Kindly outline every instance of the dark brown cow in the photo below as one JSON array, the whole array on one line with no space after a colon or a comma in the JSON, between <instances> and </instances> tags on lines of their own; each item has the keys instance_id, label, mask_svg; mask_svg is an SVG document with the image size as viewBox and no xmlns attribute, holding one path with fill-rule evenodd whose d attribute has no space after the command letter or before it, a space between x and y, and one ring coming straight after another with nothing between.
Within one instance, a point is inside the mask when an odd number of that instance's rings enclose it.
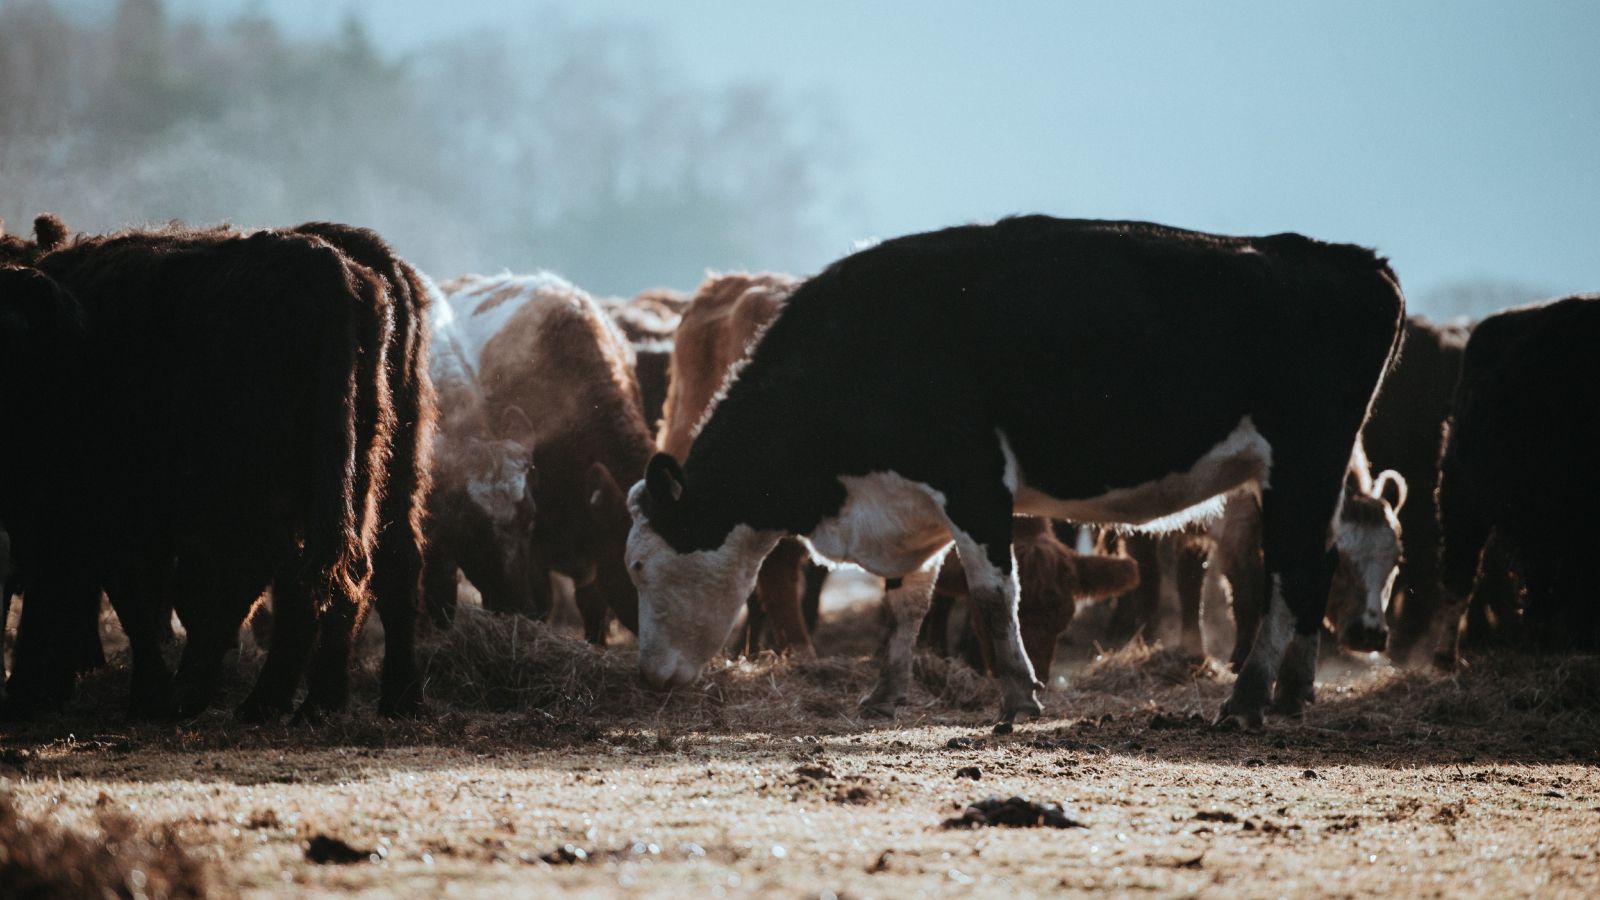
<instances>
[{"instance_id":1,"label":"dark brown cow","mask_svg":"<svg viewBox=\"0 0 1600 900\"><path fill-rule=\"evenodd\" d=\"M598 301L631 344L635 357L635 371L639 385L645 418L653 432L660 428L670 380L670 360L677 328L691 300L690 296L665 288L647 290L630 299L618 298L605 298Z\"/></svg>"},{"instance_id":2,"label":"dark brown cow","mask_svg":"<svg viewBox=\"0 0 1600 900\"><path fill-rule=\"evenodd\" d=\"M771 273L712 275L701 285L683 315L675 339L667 399L657 442L660 449L681 461L686 458L697 430L715 404L718 393L747 355L764 328L776 317L784 302L801 282L791 276ZM747 604L749 628L744 644L747 651L756 648L763 618L775 634L778 651L814 656L806 615L810 591L804 568L810 556L798 539L786 537L763 562L753 595Z\"/></svg>"},{"instance_id":3,"label":"dark brown cow","mask_svg":"<svg viewBox=\"0 0 1600 900\"><path fill-rule=\"evenodd\" d=\"M1405 661L1433 623L1438 606L1438 555L1439 533L1436 498L1431 486L1436 485L1443 430L1459 375L1462 356L1470 331L1466 326L1435 324L1418 315L1407 318L1401 353L1375 398L1372 413L1363 431L1363 441L1374 466L1397 471L1416 491L1398 513L1403 535L1404 552L1396 582L1391 618L1394 624L1390 655L1398 661Z\"/></svg>"},{"instance_id":4,"label":"dark brown cow","mask_svg":"<svg viewBox=\"0 0 1600 900\"><path fill-rule=\"evenodd\" d=\"M501 424L498 436L532 448L533 467L525 484L536 511L532 551L541 566L574 579L588 639L603 644L611 612L631 631L638 628L636 592L621 561L630 521L621 486L639 478L653 448L642 411L630 346L600 307L581 290L546 276L505 276L461 278L446 285L453 309L493 313L500 309L498 327L481 333L478 373L488 419Z\"/></svg>"},{"instance_id":5,"label":"dark brown cow","mask_svg":"<svg viewBox=\"0 0 1600 900\"><path fill-rule=\"evenodd\" d=\"M61 487L63 507L77 512L27 537L28 546L54 548L21 556L29 587L8 699L10 712L26 713L59 705L71 688L71 672L59 650L96 606L103 585L129 635L134 667L130 707L135 714L169 712L171 683L158 646L169 599L190 633L178 679L180 710L202 708L220 680L222 656L251 605L270 581L280 585L279 612L316 621L322 639L308 703L344 697L349 638L362 609L378 534L376 486L384 482L393 425L386 362L394 311L381 277L312 235L170 229L85 238L57 248L56 229L42 226L33 265L81 302L88 325L79 401L57 396L78 411L74 429L51 435L52 465L29 474ZM264 669L258 691L292 695L300 672L283 665Z\"/></svg>"},{"instance_id":6,"label":"dark brown cow","mask_svg":"<svg viewBox=\"0 0 1600 900\"><path fill-rule=\"evenodd\" d=\"M1447 430L1438 481L1438 508L1441 531L1442 635L1435 652L1435 664L1448 669L1457 666L1460 615L1486 564L1485 549L1494 542L1514 558L1526 592L1524 617L1530 633L1545 646L1590 649L1600 646L1600 604L1595 603L1592 555L1600 543L1600 521L1593 512L1600 500L1600 470L1594 454L1600 439L1600 295L1583 295L1503 312L1480 321L1467 344Z\"/></svg>"},{"instance_id":7,"label":"dark brown cow","mask_svg":"<svg viewBox=\"0 0 1600 900\"><path fill-rule=\"evenodd\" d=\"M1013 519L1013 547L1021 585L1018 614L1024 648L1039 677L1048 681L1058 640L1073 619L1078 602L1098 600L1125 593L1139 584L1140 572L1136 561L1123 557L1079 554L1065 545L1052 531L1048 520L1020 516ZM930 640L941 653L947 645L945 618L956 601L968 599L967 581L958 556L948 554L935 584L935 609L944 615L929 614ZM982 670L993 675L992 640L980 616L968 614L967 622L976 639Z\"/></svg>"}]
</instances>

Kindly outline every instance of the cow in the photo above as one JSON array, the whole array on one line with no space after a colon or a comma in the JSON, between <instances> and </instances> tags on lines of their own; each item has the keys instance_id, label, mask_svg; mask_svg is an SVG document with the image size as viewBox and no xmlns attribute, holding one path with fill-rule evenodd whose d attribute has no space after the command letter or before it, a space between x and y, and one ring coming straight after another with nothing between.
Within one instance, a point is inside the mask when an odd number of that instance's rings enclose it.
<instances>
[{"instance_id":1,"label":"cow","mask_svg":"<svg viewBox=\"0 0 1600 900\"><path fill-rule=\"evenodd\" d=\"M1600 497L1600 467L1595 466L1595 448L1600 442L1600 294L1593 293L1505 311L1479 321L1466 345L1440 461L1437 495L1440 530L1441 630L1433 662L1447 671L1458 666L1460 618L1492 542L1514 558L1526 593L1524 619L1531 636L1545 646L1591 650L1600 645L1600 606L1595 605L1588 557L1600 544L1600 527L1592 512Z\"/></svg>"},{"instance_id":2,"label":"cow","mask_svg":"<svg viewBox=\"0 0 1600 900\"><path fill-rule=\"evenodd\" d=\"M435 626L447 627L455 617L458 570L480 593L485 610L542 619L552 605L547 571L533 558L534 498L533 456L530 446L498 435L505 431L527 432L526 418L518 411L506 414L504 422L491 422L477 374L483 347L516 306L500 303L456 311L445 291L435 288L430 369L439 397L440 421L433 452L433 489L428 501L424 604Z\"/></svg>"},{"instance_id":3,"label":"cow","mask_svg":"<svg viewBox=\"0 0 1600 900\"><path fill-rule=\"evenodd\" d=\"M530 448L532 463L526 488L535 512L531 551L544 571L572 577L588 640L604 644L611 613L630 631L637 629L637 597L623 565L624 546L631 521L620 484L638 479L654 447L641 408L631 349L610 319L584 291L550 276L467 276L444 285L454 309L498 318L498 327L477 331L478 379L488 417L506 428L496 436Z\"/></svg>"},{"instance_id":4,"label":"cow","mask_svg":"<svg viewBox=\"0 0 1600 900\"><path fill-rule=\"evenodd\" d=\"M72 684L60 650L104 588L128 634L133 658L132 715L192 712L208 704L220 680L222 658L254 600L272 582L279 615L313 622L319 637L306 705L335 707L345 697L350 636L362 614L378 536L379 486L384 484L395 425L386 369L396 310L381 277L320 237L308 234L170 228L61 241L59 221L42 217L31 265L80 303L86 324L74 425L44 439L57 456L38 476L59 486L73 519L28 538L54 550L48 563L23 561L28 587L7 704L14 715L60 706ZM306 654L263 668L253 695L293 696ZM159 651L165 618L175 608L189 633L175 686Z\"/></svg>"},{"instance_id":5,"label":"cow","mask_svg":"<svg viewBox=\"0 0 1600 900\"><path fill-rule=\"evenodd\" d=\"M1066 546L1055 534L1048 520L1019 516L1013 518L1012 545L1020 587L1018 618L1023 646L1035 672L1046 679L1052 668L1058 639L1074 618L1077 602L1099 600L1125 593L1139 584L1140 566L1130 558L1078 553ZM941 653L948 645L946 618L956 601L968 599L968 584L958 556L947 556L935 583L933 609L943 615L929 614L929 639ZM992 638L985 630L984 617L968 614L967 623L976 640L979 669L993 675Z\"/></svg>"},{"instance_id":6,"label":"cow","mask_svg":"<svg viewBox=\"0 0 1600 900\"><path fill-rule=\"evenodd\" d=\"M690 297L671 289L655 288L641 293L632 298L605 298L597 300L631 344L635 358L635 371L639 386L645 419L653 432L660 427L670 380L670 363L675 335L683 314L691 301Z\"/></svg>"},{"instance_id":7,"label":"cow","mask_svg":"<svg viewBox=\"0 0 1600 900\"><path fill-rule=\"evenodd\" d=\"M681 462L687 458L695 433L715 405L719 393L744 361L763 331L801 282L792 276L774 273L711 274L699 287L681 319L672 353L668 393L657 441L658 448ZM746 653L755 650L764 626L772 630L777 650L807 658L815 655L809 628L814 625L821 584L806 568L810 555L797 538L783 538L763 562L747 606Z\"/></svg>"},{"instance_id":8,"label":"cow","mask_svg":"<svg viewBox=\"0 0 1600 900\"><path fill-rule=\"evenodd\" d=\"M1407 317L1402 351L1374 402L1371 416L1363 431L1363 442L1374 465L1399 472L1407 484L1418 488L1416 495L1397 512L1403 535L1403 553L1393 593L1390 657L1404 663L1431 628L1439 605L1438 567L1439 530L1435 492L1443 434L1470 329L1463 325L1437 324L1417 315Z\"/></svg>"},{"instance_id":9,"label":"cow","mask_svg":"<svg viewBox=\"0 0 1600 900\"><path fill-rule=\"evenodd\" d=\"M974 606L992 636L1003 723L1042 712L1017 622L1018 581L1010 545L1013 513L1159 529L1216 512L1223 495L1253 482L1262 489L1264 557L1272 598L1252 653L1220 716L1230 726L1259 727L1276 683L1277 707L1292 714L1311 699L1319 633L1333 570L1334 521L1352 448L1397 341L1405 303L1389 265L1369 249L1288 235L1223 237L1150 224L1028 216L892 239L846 257L805 282L790 296L697 434L685 462L658 453L628 496L634 520L627 564L640 592L640 669L649 683L667 689L692 683L723 641L765 558L784 535L805 535L814 552L901 582L884 596L892 629L867 709L893 708L908 694L913 644L945 550L953 543L967 574Z\"/></svg>"}]
</instances>

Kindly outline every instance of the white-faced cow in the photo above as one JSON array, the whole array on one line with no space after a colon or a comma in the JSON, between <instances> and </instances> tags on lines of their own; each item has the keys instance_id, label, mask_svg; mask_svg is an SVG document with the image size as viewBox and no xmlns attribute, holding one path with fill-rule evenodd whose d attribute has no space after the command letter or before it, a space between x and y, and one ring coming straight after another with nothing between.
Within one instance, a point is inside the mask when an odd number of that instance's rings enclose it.
<instances>
[{"instance_id":1,"label":"white-faced cow","mask_svg":"<svg viewBox=\"0 0 1600 900\"><path fill-rule=\"evenodd\" d=\"M532 552L547 570L572 577L589 640L603 643L611 611L627 629L637 630L637 596L622 561L630 521L621 484L640 477L654 446L643 416L630 346L607 316L587 294L573 286L544 277L502 276L461 278L445 286L455 309L493 314L504 308L500 324L478 344L478 377L490 421L513 424L498 436L532 448L529 490L536 511Z\"/></svg>"},{"instance_id":2,"label":"white-faced cow","mask_svg":"<svg viewBox=\"0 0 1600 900\"><path fill-rule=\"evenodd\" d=\"M1417 491L1397 513L1402 528L1404 551L1394 589L1393 634L1389 654L1403 663L1429 631L1439 607L1438 568L1439 528L1435 490L1443 432L1459 375L1463 353L1470 331L1466 326L1433 323L1420 316L1408 316L1401 353L1385 379L1363 432L1363 443L1375 466L1396 471Z\"/></svg>"},{"instance_id":3,"label":"white-faced cow","mask_svg":"<svg viewBox=\"0 0 1600 900\"><path fill-rule=\"evenodd\" d=\"M669 389L657 442L660 449L680 462L687 458L696 433L762 334L800 283L794 276L772 273L712 274L698 289L679 326L670 367ZM807 577L809 553L796 537L786 537L768 554L761 567L748 607L749 633L745 650L755 650L763 623L771 629L776 650L808 657L815 655L806 618L813 585L821 582Z\"/></svg>"},{"instance_id":4,"label":"white-faced cow","mask_svg":"<svg viewBox=\"0 0 1600 900\"><path fill-rule=\"evenodd\" d=\"M1600 520L1593 511L1600 502L1600 467L1595 464L1600 443L1600 295L1584 295L1503 312L1478 323L1466 347L1440 465L1438 503L1441 531L1442 635L1436 649L1435 664L1448 669L1457 665L1460 615L1487 559L1484 549L1494 542L1514 556L1526 590L1524 617L1532 636L1548 646L1592 649L1600 645L1600 604L1595 603L1592 555L1600 545Z\"/></svg>"},{"instance_id":5,"label":"white-faced cow","mask_svg":"<svg viewBox=\"0 0 1600 900\"><path fill-rule=\"evenodd\" d=\"M785 534L805 535L817 553L902 581L884 597L894 631L869 706L893 705L908 693L913 645L943 554L953 541L968 577L973 603L992 637L1004 719L1040 713L1034 671L1022 647L1017 618L1019 588L1010 545L1013 513L1161 529L1216 510L1222 495L1252 482L1262 486L1265 564L1273 595L1253 652L1222 712L1227 720L1257 726L1275 687L1282 706L1292 710L1310 696L1333 561L1334 522L1352 447L1396 342L1404 305L1394 274L1372 251L1285 234L1256 238L1221 237L1135 222L1063 220L1034 216L904 237L850 255L809 280L792 295L697 436L684 465L661 453L629 495L634 518L627 559L641 596L641 670L651 683L667 688L692 682L723 641L767 554Z\"/></svg>"}]
</instances>

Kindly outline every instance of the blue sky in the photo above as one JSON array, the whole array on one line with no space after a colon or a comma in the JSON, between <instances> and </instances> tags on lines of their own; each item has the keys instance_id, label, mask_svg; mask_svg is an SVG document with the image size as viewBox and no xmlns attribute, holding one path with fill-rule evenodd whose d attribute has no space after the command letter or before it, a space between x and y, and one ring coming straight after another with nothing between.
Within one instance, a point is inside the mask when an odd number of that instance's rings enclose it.
<instances>
[{"instance_id":1,"label":"blue sky","mask_svg":"<svg viewBox=\"0 0 1600 900\"><path fill-rule=\"evenodd\" d=\"M616 21L649 28L663 40L663 56L703 85L755 81L831 98L850 134L858 201L839 213L823 243L844 250L852 238L891 235L1016 212L1140 218L1233 234L1296 230L1318 237L1373 245L1391 258L1413 298L1454 282L1486 278L1516 282L1552 295L1600 287L1600 3L1397 0L1393 2L1014 2L986 3L705 0L602 0L545 4L420 0L168 0L176 9L221 17L250 10L275 16L293 31L326 32L358 13L382 46L397 54L446 33L526 26L551 7L576 22Z\"/></svg>"}]
</instances>

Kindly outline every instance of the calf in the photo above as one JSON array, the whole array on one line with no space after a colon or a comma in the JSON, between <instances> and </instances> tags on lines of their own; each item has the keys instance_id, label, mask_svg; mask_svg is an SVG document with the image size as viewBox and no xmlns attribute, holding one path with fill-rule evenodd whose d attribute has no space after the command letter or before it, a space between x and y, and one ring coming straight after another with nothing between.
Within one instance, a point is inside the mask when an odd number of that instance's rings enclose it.
<instances>
[{"instance_id":1,"label":"calf","mask_svg":"<svg viewBox=\"0 0 1600 900\"><path fill-rule=\"evenodd\" d=\"M508 276L462 278L448 286L456 309L506 309L501 325L482 343L478 375L489 419L507 424L500 436L532 448L529 495L537 512L532 536L534 553L544 567L574 579L588 639L603 644L611 611L629 630L637 630L637 596L623 566L623 553L630 522L619 478L628 484L640 476L653 446L642 412L630 346L598 305L579 289L547 278Z\"/></svg>"},{"instance_id":2,"label":"calf","mask_svg":"<svg viewBox=\"0 0 1600 900\"><path fill-rule=\"evenodd\" d=\"M1600 499L1600 467L1595 466L1594 451L1600 441L1600 295L1583 295L1503 312L1480 321L1466 346L1439 469L1438 500L1443 631L1435 652L1436 664L1447 669L1457 666L1460 617L1492 539L1514 557L1526 592L1525 621L1533 635L1547 645L1591 649L1600 645L1600 606L1596 606L1589 557L1600 544L1600 527L1592 511Z\"/></svg>"},{"instance_id":3,"label":"calf","mask_svg":"<svg viewBox=\"0 0 1600 900\"><path fill-rule=\"evenodd\" d=\"M1258 726L1273 689L1290 710L1309 699L1338 531L1333 526L1352 446L1395 346L1404 305L1394 274L1369 250L1286 234L1257 238L1220 237L1143 223L1064 220L1035 216L894 239L842 259L795 290L700 430L684 463L659 453L629 495L634 518L627 559L641 597L640 667L647 680L663 688L690 683L722 643L766 556L785 534L805 535L816 553L903 581L884 596L892 626L878 685L865 702L879 709L902 701L909 687L911 651L944 552L953 540L969 581L974 607L988 621L1005 720L1041 710L1016 619L1019 588L1010 544L1013 513L1158 528L1217 511L1221 496L1253 482L1262 488L1264 557L1273 597L1252 653L1222 713L1230 722Z\"/></svg>"},{"instance_id":4,"label":"calf","mask_svg":"<svg viewBox=\"0 0 1600 900\"><path fill-rule=\"evenodd\" d=\"M85 310L82 389L76 400L57 397L77 409L74 427L49 436L53 460L32 475L57 486L73 516L29 537L47 563L24 562L29 587L8 704L21 713L60 704L72 680L58 645L82 629L63 625L96 608L103 585L128 633L134 666L130 708L135 714L170 711L171 682L159 650L166 609L176 608L190 632L179 674L179 708L203 707L219 683L221 661L248 609L269 581L283 586L277 605L317 624L321 641L309 700L342 698L350 632L359 620L378 534L376 485L382 484L394 427L385 367L395 312L380 277L317 236L167 229L84 239L62 246L42 227L32 264L63 287ZM300 672L282 664L264 668L256 691L292 694Z\"/></svg>"},{"instance_id":5,"label":"calf","mask_svg":"<svg viewBox=\"0 0 1600 900\"><path fill-rule=\"evenodd\" d=\"M788 275L764 273L712 275L699 287L679 326L672 357L668 394L658 440L660 448L681 462L687 457L696 432L715 405L719 393L748 358L752 347L800 282ZM746 651L755 649L763 619L774 631L778 651L814 656L806 614L810 593L805 571L809 554L796 538L786 536L764 560L747 604L750 627L745 643Z\"/></svg>"},{"instance_id":6,"label":"calf","mask_svg":"<svg viewBox=\"0 0 1600 900\"><path fill-rule=\"evenodd\" d=\"M1052 667L1057 642L1074 617L1077 602L1103 599L1127 592L1139 584L1139 564L1129 558L1079 554L1062 543L1052 531L1048 520L1018 516L1013 519L1012 544L1020 585L1018 617L1023 646L1035 672L1047 679ZM969 587L958 556L946 558L935 584L935 607L947 611L955 601L969 598ZM984 616L968 614L967 621L976 639L982 670L993 675L992 636L986 632ZM936 647L943 648L943 623L934 623L932 636Z\"/></svg>"}]
</instances>

